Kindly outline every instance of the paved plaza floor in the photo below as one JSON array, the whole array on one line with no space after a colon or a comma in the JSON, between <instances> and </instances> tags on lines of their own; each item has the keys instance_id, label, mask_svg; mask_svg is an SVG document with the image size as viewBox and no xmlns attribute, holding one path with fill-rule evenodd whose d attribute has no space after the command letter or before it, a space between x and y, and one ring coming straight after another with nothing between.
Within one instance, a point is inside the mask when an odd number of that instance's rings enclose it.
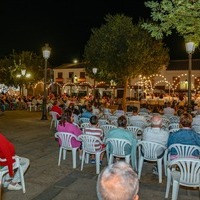
<instances>
[{"instance_id":1,"label":"paved plaza floor","mask_svg":"<svg viewBox=\"0 0 200 200\"><path fill-rule=\"evenodd\" d=\"M77 158L77 168L73 170L72 165L71 151L67 153L67 160L61 162L61 166L58 167L58 145L54 138L55 130L50 130L50 116L48 116L48 120L41 120L41 112L32 112L21 110L14 110L12 111L7 111L3 114L0 115L0 132L4 134L16 147L16 151L19 156L30 158L30 167L25 175L26 191L24 195L21 190L19 191L9 191L3 187L2 192L2 199L5 200L97 200L96 191L96 183L97 177L94 164L85 164L82 172L80 169L80 162ZM166 176L163 177L163 183L158 184L158 177L152 174L152 163L145 163L143 169L140 185L139 195L141 200L147 200L149 199L160 200L164 199L166 183ZM199 190L187 190L184 188L180 188L178 200L200 200ZM104 161L102 168L106 166L106 158ZM171 191L170 193L170 200L171 198Z\"/></svg>"}]
</instances>

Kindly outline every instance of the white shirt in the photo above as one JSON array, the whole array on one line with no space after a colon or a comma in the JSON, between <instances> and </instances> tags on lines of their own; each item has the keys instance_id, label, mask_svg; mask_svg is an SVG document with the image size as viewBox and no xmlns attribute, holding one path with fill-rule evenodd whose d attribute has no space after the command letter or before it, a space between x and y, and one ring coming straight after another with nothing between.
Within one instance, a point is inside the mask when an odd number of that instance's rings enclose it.
<instances>
[{"instance_id":1,"label":"white shirt","mask_svg":"<svg viewBox=\"0 0 200 200\"><path fill-rule=\"evenodd\" d=\"M168 139L169 135L170 134L166 131L160 128L154 127L156 128L148 127L144 129L143 136L143 140L153 142L159 143L166 146L167 144Z\"/></svg>"},{"instance_id":2,"label":"white shirt","mask_svg":"<svg viewBox=\"0 0 200 200\"><path fill-rule=\"evenodd\" d=\"M173 108L169 107L165 108L164 109L164 114L170 114L174 115L175 111Z\"/></svg>"}]
</instances>

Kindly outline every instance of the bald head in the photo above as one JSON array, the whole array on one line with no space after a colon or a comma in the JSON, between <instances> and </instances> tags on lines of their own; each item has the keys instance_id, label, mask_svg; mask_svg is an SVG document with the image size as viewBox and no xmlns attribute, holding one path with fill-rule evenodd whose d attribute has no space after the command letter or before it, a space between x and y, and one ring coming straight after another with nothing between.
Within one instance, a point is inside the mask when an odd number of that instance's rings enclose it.
<instances>
[{"instance_id":1,"label":"bald head","mask_svg":"<svg viewBox=\"0 0 200 200\"><path fill-rule=\"evenodd\" d=\"M162 117L159 115L154 115L151 119L151 123L152 127L161 127L162 123Z\"/></svg>"}]
</instances>

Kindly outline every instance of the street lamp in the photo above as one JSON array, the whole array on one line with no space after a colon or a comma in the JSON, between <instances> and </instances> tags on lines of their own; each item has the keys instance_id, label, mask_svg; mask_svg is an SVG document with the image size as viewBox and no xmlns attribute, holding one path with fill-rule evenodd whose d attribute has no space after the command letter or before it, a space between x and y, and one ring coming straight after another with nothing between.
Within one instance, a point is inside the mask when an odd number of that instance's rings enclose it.
<instances>
[{"instance_id":1,"label":"street lamp","mask_svg":"<svg viewBox=\"0 0 200 200\"><path fill-rule=\"evenodd\" d=\"M188 74L188 112L191 113L191 78L192 62L192 54L194 53L195 49L195 47L194 42L188 42L184 45L186 46L186 51L188 54L189 61Z\"/></svg>"},{"instance_id":2,"label":"street lamp","mask_svg":"<svg viewBox=\"0 0 200 200\"><path fill-rule=\"evenodd\" d=\"M50 56L51 51L51 47L50 49L49 44L46 43L44 47L42 48L43 56L44 60L45 58L45 63L44 78L44 88L43 99L42 112L42 116L41 120L47 120L47 108L46 110L47 98L46 84L47 74L47 61Z\"/></svg>"},{"instance_id":3,"label":"street lamp","mask_svg":"<svg viewBox=\"0 0 200 200\"><path fill-rule=\"evenodd\" d=\"M20 83L21 81L20 86L20 93L23 97L24 93L24 86L23 82L25 81L25 78L30 78L31 76L31 74L27 73L26 68L27 67L23 66L21 68L21 74L17 74L16 77L21 79Z\"/></svg>"},{"instance_id":4,"label":"street lamp","mask_svg":"<svg viewBox=\"0 0 200 200\"><path fill-rule=\"evenodd\" d=\"M96 74L98 69L97 68L93 68L92 71L94 75L94 88L93 92L94 102L95 100L95 76Z\"/></svg>"}]
</instances>

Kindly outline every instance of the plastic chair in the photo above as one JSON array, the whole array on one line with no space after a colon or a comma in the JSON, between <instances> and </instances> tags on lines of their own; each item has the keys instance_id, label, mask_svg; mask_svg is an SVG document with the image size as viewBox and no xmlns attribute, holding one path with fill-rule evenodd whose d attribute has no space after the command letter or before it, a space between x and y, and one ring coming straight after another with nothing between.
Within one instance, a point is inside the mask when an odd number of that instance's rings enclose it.
<instances>
[{"instance_id":1,"label":"plastic chair","mask_svg":"<svg viewBox=\"0 0 200 200\"><path fill-rule=\"evenodd\" d=\"M193 157L194 152L197 152L200 157L200 147L195 145L176 144L173 144L171 145L166 149L164 157L164 163L165 175L167 175L167 169L168 161L169 163L171 161L170 156L171 156L171 152L172 150L176 152L177 156L177 158L184 158Z\"/></svg>"},{"instance_id":2,"label":"plastic chair","mask_svg":"<svg viewBox=\"0 0 200 200\"><path fill-rule=\"evenodd\" d=\"M172 129L180 129L180 127L179 123L170 123L169 126L169 130Z\"/></svg>"},{"instance_id":3,"label":"plastic chair","mask_svg":"<svg viewBox=\"0 0 200 200\"><path fill-rule=\"evenodd\" d=\"M143 121L141 120L136 120L132 121L131 119L130 124L131 126L135 126L139 127L143 129L146 128L147 125L148 124Z\"/></svg>"},{"instance_id":4,"label":"plastic chair","mask_svg":"<svg viewBox=\"0 0 200 200\"><path fill-rule=\"evenodd\" d=\"M81 130L82 130L87 127L91 127L91 124L88 122L84 122L83 124L82 122L80 126Z\"/></svg>"},{"instance_id":5,"label":"plastic chair","mask_svg":"<svg viewBox=\"0 0 200 200\"><path fill-rule=\"evenodd\" d=\"M24 194L26 191L25 187L24 174L23 170L20 164L20 157L16 156L13 156L13 158L15 161L13 164L13 169L19 169L19 174L22 187L22 190ZM9 172L8 168L9 167L5 166L1 168L0 171L0 183L2 183L3 176ZM6 159L1 159L0 157L0 161L2 162L6 162ZM1 184L0 186L1 188Z\"/></svg>"},{"instance_id":6,"label":"plastic chair","mask_svg":"<svg viewBox=\"0 0 200 200\"><path fill-rule=\"evenodd\" d=\"M79 124L81 125L83 123L90 123L90 119L89 118L81 117L79 119Z\"/></svg>"},{"instance_id":7,"label":"plastic chair","mask_svg":"<svg viewBox=\"0 0 200 200\"><path fill-rule=\"evenodd\" d=\"M99 119L98 122L99 126L109 124L109 121L105 119Z\"/></svg>"},{"instance_id":8,"label":"plastic chair","mask_svg":"<svg viewBox=\"0 0 200 200\"><path fill-rule=\"evenodd\" d=\"M132 148L132 145L130 141L123 139L113 138L110 138L106 139L106 146L107 158L109 158L108 161L108 165L111 165L113 162L114 155L115 157L124 158L125 158L125 162L130 163L131 155L131 150L130 152L129 154L126 154L125 149L125 147L126 149L129 145L130 149Z\"/></svg>"},{"instance_id":9,"label":"plastic chair","mask_svg":"<svg viewBox=\"0 0 200 200\"><path fill-rule=\"evenodd\" d=\"M95 154L96 162L96 174L99 174L100 172L100 157L101 153L105 151L105 148L102 148L103 143L100 139L100 138L95 136L84 134L83 134L78 137L78 138L81 142L82 140L82 152L83 150L81 165L81 172L83 169L84 160L87 164L89 161L89 154Z\"/></svg>"},{"instance_id":10,"label":"plastic chair","mask_svg":"<svg viewBox=\"0 0 200 200\"><path fill-rule=\"evenodd\" d=\"M106 125L101 125L100 128L102 129L104 133L104 138L106 135L109 131L110 130L114 128L117 128L117 126L109 124L104 124Z\"/></svg>"},{"instance_id":11,"label":"plastic chair","mask_svg":"<svg viewBox=\"0 0 200 200\"><path fill-rule=\"evenodd\" d=\"M51 111L49 113L51 116L52 117L50 125L50 129L52 129L53 124L55 129L56 127L57 129L57 127L59 120L58 121L57 116L60 116L57 112Z\"/></svg>"},{"instance_id":12,"label":"plastic chair","mask_svg":"<svg viewBox=\"0 0 200 200\"><path fill-rule=\"evenodd\" d=\"M170 129L169 131L169 135L170 134L179 130L181 128L173 128L175 129Z\"/></svg>"},{"instance_id":13,"label":"plastic chair","mask_svg":"<svg viewBox=\"0 0 200 200\"><path fill-rule=\"evenodd\" d=\"M32 104L32 102L27 102L27 111L29 109L30 113L31 112L33 108L36 112L37 110L37 106Z\"/></svg>"},{"instance_id":14,"label":"plastic chair","mask_svg":"<svg viewBox=\"0 0 200 200\"><path fill-rule=\"evenodd\" d=\"M63 153L63 160L67 159L66 158L66 152L69 151L67 150L72 151L72 158L73 164L73 168L76 168L76 155L77 149L80 147L72 147L71 143L72 139L78 140L78 139L74 134L67 132L56 132L54 136L60 140L59 155L58 162L58 166L60 166L62 155Z\"/></svg>"},{"instance_id":15,"label":"plastic chair","mask_svg":"<svg viewBox=\"0 0 200 200\"><path fill-rule=\"evenodd\" d=\"M159 177L159 183L162 183L162 162L164 155L165 150L166 148L165 146L158 143L147 141L141 141L138 143L139 151L139 158L138 175L138 179L142 178L141 177L142 169L144 160L157 162L158 171Z\"/></svg>"},{"instance_id":16,"label":"plastic chair","mask_svg":"<svg viewBox=\"0 0 200 200\"><path fill-rule=\"evenodd\" d=\"M165 198L168 198L170 189L171 181L172 183L172 200L177 200L179 188L180 185L183 186L195 188L193 187L199 187L200 190L200 161L199 159L187 158L178 158L180 159L175 159L171 161L168 165L167 170L167 184L166 189Z\"/></svg>"},{"instance_id":17,"label":"plastic chair","mask_svg":"<svg viewBox=\"0 0 200 200\"><path fill-rule=\"evenodd\" d=\"M139 127L135 126L127 126L127 129L131 132L132 132L135 137L138 138L140 136L141 137L143 133L143 129Z\"/></svg>"}]
</instances>

